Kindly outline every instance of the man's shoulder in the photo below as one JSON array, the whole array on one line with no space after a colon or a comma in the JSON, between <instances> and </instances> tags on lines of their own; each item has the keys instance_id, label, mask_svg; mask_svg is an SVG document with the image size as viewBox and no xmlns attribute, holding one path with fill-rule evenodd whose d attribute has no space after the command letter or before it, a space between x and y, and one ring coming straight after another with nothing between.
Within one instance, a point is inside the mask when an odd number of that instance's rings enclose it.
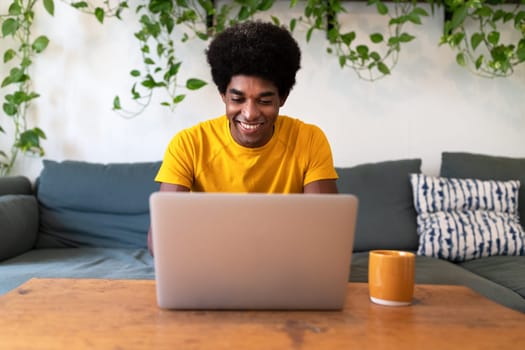
<instances>
[{"instance_id":1,"label":"man's shoulder","mask_svg":"<svg viewBox=\"0 0 525 350\"><path fill-rule=\"evenodd\" d=\"M203 131L213 130L219 128L223 128L225 124L229 120L227 120L226 116L223 115L218 117L199 122L197 124L190 128L190 130L205 130Z\"/></svg>"},{"instance_id":2,"label":"man's shoulder","mask_svg":"<svg viewBox=\"0 0 525 350\"><path fill-rule=\"evenodd\" d=\"M315 133L322 132L320 128L316 125L305 122L299 119L284 115L280 115L279 118L279 122L283 131L302 134Z\"/></svg>"},{"instance_id":3,"label":"man's shoulder","mask_svg":"<svg viewBox=\"0 0 525 350\"><path fill-rule=\"evenodd\" d=\"M215 118L202 121L194 125L180 131L177 135L188 137L200 136L213 135L219 134L223 132L225 127L225 122L227 126L227 119L225 115Z\"/></svg>"}]
</instances>

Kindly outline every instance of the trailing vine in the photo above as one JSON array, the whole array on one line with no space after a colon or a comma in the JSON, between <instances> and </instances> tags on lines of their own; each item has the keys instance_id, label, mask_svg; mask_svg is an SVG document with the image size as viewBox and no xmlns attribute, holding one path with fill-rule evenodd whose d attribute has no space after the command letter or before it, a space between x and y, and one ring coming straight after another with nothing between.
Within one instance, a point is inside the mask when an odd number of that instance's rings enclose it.
<instances>
[{"instance_id":1,"label":"trailing vine","mask_svg":"<svg viewBox=\"0 0 525 350\"><path fill-rule=\"evenodd\" d=\"M404 24L410 23L418 25L422 24L421 17L428 16L428 12L418 5L418 1L392 0L393 8L392 12L383 0L368 0L368 6L374 6L379 14L388 18L387 34L377 32L369 34L367 43L358 38L355 30L344 31L339 20L339 16L347 12L339 0L329 0L323 1L307 0L303 16L293 20L290 27L294 28L298 20L308 25L306 40L309 42L313 31L318 30L326 32L328 43L327 52L337 58L341 68L349 68L355 71L359 78L369 81L373 81L389 75L398 62L399 53L403 44L408 43L415 39L415 36L403 31ZM297 1L292 1L292 5L296 5Z\"/></svg>"},{"instance_id":2,"label":"trailing vine","mask_svg":"<svg viewBox=\"0 0 525 350\"><path fill-rule=\"evenodd\" d=\"M525 13L524 8L525 0L510 1L500 0L471 0L467 1L455 0L445 0L446 7L451 15L445 24L444 33L440 43L449 45L453 50L457 50L456 61L460 66L466 67L476 74L483 77L508 77L514 72L514 68L525 61ZM506 44L501 35L502 28L515 32L517 40Z\"/></svg>"},{"instance_id":3,"label":"trailing vine","mask_svg":"<svg viewBox=\"0 0 525 350\"><path fill-rule=\"evenodd\" d=\"M191 40L207 40L212 36L222 31L227 27L239 22L251 19L256 13L268 10L272 7L274 0L261 0L237 1L224 4L217 8L212 0L151 0L137 6L135 10L139 15L141 28L135 35L139 42L143 63L142 68L131 70L130 75L136 80L131 89L132 100L136 102L138 108L133 110L123 108L119 95L115 97L113 103L113 109L119 111L124 117L133 117L141 113L151 102L154 91L163 89L165 97L160 104L173 110L180 103L184 100L188 91L200 89L207 84L204 80L193 77L181 82L179 75L180 70L183 63L177 53L178 43L185 43ZM177 27L177 35L173 32Z\"/></svg>"},{"instance_id":4,"label":"trailing vine","mask_svg":"<svg viewBox=\"0 0 525 350\"><path fill-rule=\"evenodd\" d=\"M27 122L27 112L32 101L39 97L39 93L32 90L30 70L35 56L43 52L48 45L49 39L44 34L34 38L32 31L34 16L34 7L38 0L13 0L9 5L7 13L0 15L1 36L5 43L12 42L3 53L2 57L4 65L11 67L7 76L3 77L0 87L6 91L2 106L3 113L12 121L13 129L13 143L8 151L0 150L0 175L7 175L13 167L19 152L27 153L41 156L45 153L40 141L46 138L44 131L37 127L30 127ZM54 15L54 0L43 0L44 7L48 14ZM0 132L5 134L6 130L0 124ZM13 39L9 41L5 39Z\"/></svg>"}]
</instances>

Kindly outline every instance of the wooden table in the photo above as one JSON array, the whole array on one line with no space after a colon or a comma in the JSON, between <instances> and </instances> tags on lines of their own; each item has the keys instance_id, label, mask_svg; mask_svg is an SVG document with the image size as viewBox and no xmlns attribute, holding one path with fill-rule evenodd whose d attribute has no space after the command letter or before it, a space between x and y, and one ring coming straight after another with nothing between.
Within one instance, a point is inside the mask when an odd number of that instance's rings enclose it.
<instances>
[{"instance_id":1,"label":"wooden table","mask_svg":"<svg viewBox=\"0 0 525 350\"><path fill-rule=\"evenodd\" d=\"M376 305L368 300L367 284L349 283L345 309L339 312L283 311L176 311L159 309L156 304L155 283L151 280L38 279L33 279L16 289L0 297L0 349L25 349L236 349L385 349L517 349L525 345L525 314L501 306L464 287L456 286L416 285L414 305L406 307L388 307Z\"/></svg>"}]
</instances>

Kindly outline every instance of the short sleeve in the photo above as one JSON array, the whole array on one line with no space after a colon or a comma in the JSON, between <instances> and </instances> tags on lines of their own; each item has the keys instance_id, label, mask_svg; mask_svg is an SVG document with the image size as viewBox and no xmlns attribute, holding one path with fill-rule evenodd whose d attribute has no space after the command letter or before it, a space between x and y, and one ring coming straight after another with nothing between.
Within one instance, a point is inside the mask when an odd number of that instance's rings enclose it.
<instances>
[{"instance_id":1,"label":"short sleeve","mask_svg":"<svg viewBox=\"0 0 525 350\"><path fill-rule=\"evenodd\" d=\"M304 181L304 185L318 180L337 179L338 177L334 167L332 154L330 145L323 131L318 127L314 125L305 124L304 127L308 128L308 132L304 133L309 138L306 141L308 145L306 149L308 149L307 156L307 168Z\"/></svg>"},{"instance_id":2,"label":"short sleeve","mask_svg":"<svg viewBox=\"0 0 525 350\"><path fill-rule=\"evenodd\" d=\"M155 178L155 181L159 182L182 185L188 188L192 187L194 176L194 170L193 161L195 153L194 147L192 145L191 138L184 130L175 135L170 142L165 153L162 164Z\"/></svg>"}]
</instances>

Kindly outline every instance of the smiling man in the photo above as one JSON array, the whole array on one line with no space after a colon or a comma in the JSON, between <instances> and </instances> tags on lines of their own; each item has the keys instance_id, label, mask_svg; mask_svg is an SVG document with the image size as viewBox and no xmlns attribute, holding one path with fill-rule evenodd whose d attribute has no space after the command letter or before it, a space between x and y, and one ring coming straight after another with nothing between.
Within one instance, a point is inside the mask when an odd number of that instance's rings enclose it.
<instances>
[{"instance_id":1,"label":"smiling man","mask_svg":"<svg viewBox=\"0 0 525 350\"><path fill-rule=\"evenodd\" d=\"M175 135L168 146L160 169L155 179L160 185L160 191L249 192L276 193L337 193L336 181L337 175L334 168L330 146L323 132L318 127L287 116L279 115L279 110L284 104L295 82L296 73L300 67L300 49L288 30L269 23L254 21L232 26L216 36L210 44L206 53L214 82L225 105L225 115L198 124ZM151 252L151 231L148 235L148 246Z\"/></svg>"}]
</instances>

